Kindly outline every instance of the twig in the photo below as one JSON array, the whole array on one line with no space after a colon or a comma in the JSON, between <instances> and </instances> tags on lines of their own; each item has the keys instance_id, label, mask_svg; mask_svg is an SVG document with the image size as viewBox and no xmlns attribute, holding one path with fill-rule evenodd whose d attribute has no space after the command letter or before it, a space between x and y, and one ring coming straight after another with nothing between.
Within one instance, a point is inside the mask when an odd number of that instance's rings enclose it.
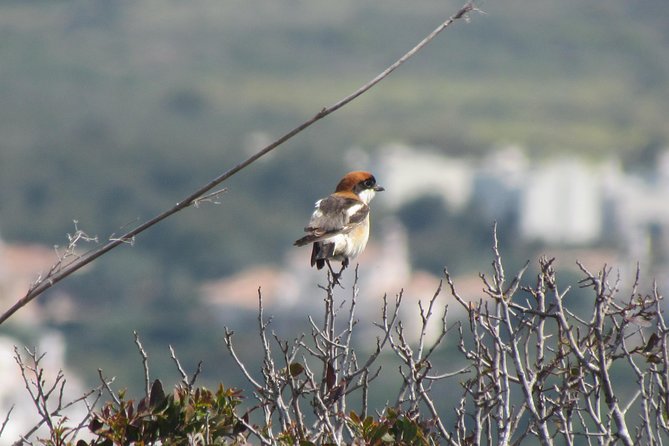
<instances>
[{"instance_id":1,"label":"twig","mask_svg":"<svg viewBox=\"0 0 669 446\"><path fill-rule=\"evenodd\" d=\"M112 384L115 380L115 378L112 378L108 381L104 378L102 369L98 369L98 374L101 381L103 387L109 394L113 400L117 405L121 404L120 400L113 390L111 389L110 384Z\"/></svg>"},{"instance_id":2,"label":"twig","mask_svg":"<svg viewBox=\"0 0 669 446\"><path fill-rule=\"evenodd\" d=\"M8 411L2 424L1 426L0 424L0 438L4 431L9 420L12 412L15 406L16 405L12 405Z\"/></svg>"},{"instance_id":3,"label":"twig","mask_svg":"<svg viewBox=\"0 0 669 446\"><path fill-rule=\"evenodd\" d=\"M183 384L189 389L193 387L197 378L202 370L202 361L199 361L196 370L190 379L176 356L173 346L169 345L170 356L172 360L173 360L182 379Z\"/></svg>"},{"instance_id":4,"label":"twig","mask_svg":"<svg viewBox=\"0 0 669 446\"><path fill-rule=\"evenodd\" d=\"M176 367L182 379L182 382L188 385L189 382L188 377L185 371L182 367L179 361L176 356L175 352L172 346L173 345L169 345L170 356L174 362Z\"/></svg>"},{"instance_id":5,"label":"twig","mask_svg":"<svg viewBox=\"0 0 669 446\"><path fill-rule=\"evenodd\" d=\"M92 408L100 398L102 388L98 387L67 403L64 403L64 389L66 382L63 372L59 370L53 384L48 388L44 375L44 369L39 365L45 354L38 356L36 351L25 349L32 362L32 365L25 364L19 352L18 347L14 347L15 359L20 368L25 386L41 418L35 425L19 438L21 439L14 444L30 443L27 439L46 423L52 436L60 427L60 423L67 419L61 412L82 401L86 404L88 410L85 417L76 428L62 431L63 438L70 436L74 438L76 434L90 417ZM4 431L14 406L13 405L0 428L0 435ZM92 405L88 405L87 398L97 392L97 396ZM55 409L50 410L48 405L55 405ZM34 379L29 378L29 373ZM53 395L57 390L57 396Z\"/></svg>"},{"instance_id":6,"label":"twig","mask_svg":"<svg viewBox=\"0 0 669 446\"><path fill-rule=\"evenodd\" d=\"M234 411L232 411L232 415L238 423L240 423L260 440L261 444L270 446L274 444L270 439L266 438L263 434L250 423L242 417L241 417Z\"/></svg>"},{"instance_id":7,"label":"twig","mask_svg":"<svg viewBox=\"0 0 669 446\"><path fill-rule=\"evenodd\" d=\"M144 374L145 391L145 395L148 399L150 396L150 378L148 360L148 356L142 345L138 335L137 331L133 331L134 341L142 358L142 362Z\"/></svg>"},{"instance_id":8,"label":"twig","mask_svg":"<svg viewBox=\"0 0 669 446\"><path fill-rule=\"evenodd\" d=\"M226 327L224 337L224 342L230 354L234 360L237 365L240 369L249 383L254 386L255 390L264 388L248 371L246 367L236 353L232 343L232 336L234 335L234 331L230 330Z\"/></svg>"}]
</instances>

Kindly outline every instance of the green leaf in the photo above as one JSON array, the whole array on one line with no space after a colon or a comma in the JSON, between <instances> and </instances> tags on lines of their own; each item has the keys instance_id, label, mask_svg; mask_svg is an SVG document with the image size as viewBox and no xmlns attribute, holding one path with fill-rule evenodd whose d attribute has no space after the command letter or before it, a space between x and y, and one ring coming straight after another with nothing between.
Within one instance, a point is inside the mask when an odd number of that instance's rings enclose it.
<instances>
[{"instance_id":1,"label":"green leaf","mask_svg":"<svg viewBox=\"0 0 669 446\"><path fill-rule=\"evenodd\" d=\"M381 438L381 441L385 443L393 443L395 442L395 438L390 432L386 432Z\"/></svg>"},{"instance_id":2,"label":"green leaf","mask_svg":"<svg viewBox=\"0 0 669 446\"><path fill-rule=\"evenodd\" d=\"M304 371L304 367L299 363L291 363L289 366L290 375L293 377L297 377L299 375Z\"/></svg>"},{"instance_id":3,"label":"green leaf","mask_svg":"<svg viewBox=\"0 0 669 446\"><path fill-rule=\"evenodd\" d=\"M157 378L153 383L150 390L149 406L153 408L157 407L158 405L162 404L165 399L165 395L161 381Z\"/></svg>"},{"instance_id":4,"label":"green leaf","mask_svg":"<svg viewBox=\"0 0 669 446\"><path fill-rule=\"evenodd\" d=\"M417 425L412 421L405 418L402 424L402 436L405 441L413 441L416 437L418 430Z\"/></svg>"},{"instance_id":5,"label":"green leaf","mask_svg":"<svg viewBox=\"0 0 669 446\"><path fill-rule=\"evenodd\" d=\"M388 434L388 426L384 424L380 424L376 428L372 430L371 435L368 442L372 445L378 444L378 442L383 441L388 442L382 438L386 437ZM394 439L390 441L394 441Z\"/></svg>"},{"instance_id":6,"label":"green leaf","mask_svg":"<svg viewBox=\"0 0 669 446\"><path fill-rule=\"evenodd\" d=\"M373 426L374 420L371 416L367 416L363 422L363 427L366 431L367 430Z\"/></svg>"}]
</instances>

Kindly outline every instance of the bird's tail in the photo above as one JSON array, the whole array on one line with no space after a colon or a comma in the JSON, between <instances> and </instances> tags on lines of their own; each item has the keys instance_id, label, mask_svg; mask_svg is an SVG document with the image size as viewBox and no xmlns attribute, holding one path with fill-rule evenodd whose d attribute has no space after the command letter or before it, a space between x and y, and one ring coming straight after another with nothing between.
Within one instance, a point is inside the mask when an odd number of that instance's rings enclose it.
<instances>
[{"instance_id":1,"label":"bird's tail","mask_svg":"<svg viewBox=\"0 0 669 446\"><path fill-rule=\"evenodd\" d=\"M332 257L334 253L334 243L330 243L314 242L311 257L311 266L316 266L318 270L322 269L325 264L326 259L328 259Z\"/></svg>"},{"instance_id":2,"label":"bird's tail","mask_svg":"<svg viewBox=\"0 0 669 446\"><path fill-rule=\"evenodd\" d=\"M304 246L308 244L312 243L320 239L320 237L313 234L309 234L299 239L294 242L294 246Z\"/></svg>"},{"instance_id":3,"label":"bird's tail","mask_svg":"<svg viewBox=\"0 0 669 446\"><path fill-rule=\"evenodd\" d=\"M325 231L308 227L304 229L308 234L294 242L294 246L303 246L312 243L324 240L332 236L335 231Z\"/></svg>"}]
</instances>

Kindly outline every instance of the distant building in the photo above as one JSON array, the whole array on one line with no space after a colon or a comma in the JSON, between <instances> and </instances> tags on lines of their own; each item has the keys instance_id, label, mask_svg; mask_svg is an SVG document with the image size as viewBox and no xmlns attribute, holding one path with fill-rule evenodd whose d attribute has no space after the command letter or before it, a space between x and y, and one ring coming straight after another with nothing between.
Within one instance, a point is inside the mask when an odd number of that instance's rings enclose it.
<instances>
[{"instance_id":1,"label":"distant building","mask_svg":"<svg viewBox=\"0 0 669 446\"><path fill-rule=\"evenodd\" d=\"M480 210L485 217L491 221L517 221L520 210L521 196L525 182L525 177L529 167L529 161L521 149L516 146L511 146L493 152L486 156L475 171L473 189L472 200L477 203Z\"/></svg>"},{"instance_id":2,"label":"distant building","mask_svg":"<svg viewBox=\"0 0 669 446\"><path fill-rule=\"evenodd\" d=\"M611 219L611 235L617 242L618 246L628 258L641 262L641 266L647 268L653 266L658 270L666 270L669 265L669 152L665 152L660 158L656 166L656 170L647 176L621 174L607 185L606 203Z\"/></svg>"},{"instance_id":3,"label":"distant building","mask_svg":"<svg viewBox=\"0 0 669 446\"><path fill-rule=\"evenodd\" d=\"M0 239L0 306L6 310L25 294L33 282L41 275L46 274L57 259L54 249L39 245L25 245L5 243ZM36 305L28 305L12 317L12 322L19 321L26 324L39 324L44 316L42 308Z\"/></svg>"},{"instance_id":4,"label":"distant building","mask_svg":"<svg viewBox=\"0 0 669 446\"><path fill-rule=\"evenodd\" d=\"M537 240L550 244L584 245L599 241L602 229L602 178L599 166L593 166L576 159L562 159L540 165L526 172L521 195L518 224L521 237L527 240Z\"/></svg>"},{"instance_id":5,"label":"distant building","mask_svg":"<svg viewBox=\"0 0 669 446\"><path fill-rule=\"evenodd\" d=\"M440 196L450 209L457 211L473 204L490 220L510 222L522 239L548 244L587 247L603 241L616 246L626 258L633 262L640 261L643 265L669 265L669 151L659 154L654 171L645 175L625 173L617 159L594 162L574 157L564 157L539 163L528 160L522 149L513 146L494 151L477 163L472 159L459 159L440 154L436 151L422 150L400 145L381 148L378 157L378 176L386 188L382 202L393 210L421 196L428 194Z\"/></svg>"},{"instance_id":6,"label":"distant building","mask_svg":"<svg viewBox=\"0 0 669 446\"><path fill-rule=\"evenodd\" d=\"M408 146L396 144L383 147L380 151L381 155L378 160L379 181L384 185L390 185L380 198L389 208L394 210L415 199L428 194L438 195L443 198L446 205L453 209L461 209L470 201L472 190L473 168L470 161L451 157L428 150L417 150Z\"/></svg>"}]
</instances>

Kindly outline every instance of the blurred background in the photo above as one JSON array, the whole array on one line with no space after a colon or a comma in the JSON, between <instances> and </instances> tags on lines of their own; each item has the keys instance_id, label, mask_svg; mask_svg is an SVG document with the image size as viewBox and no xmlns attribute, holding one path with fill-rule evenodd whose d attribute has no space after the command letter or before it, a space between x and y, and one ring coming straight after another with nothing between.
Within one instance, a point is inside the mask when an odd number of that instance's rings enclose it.
<instances>
[{"instance_id":1,"label":"blurred background","mask_svg":"<svg viewBox=\"0 0 669 446\"><path fill-rule=\"evenodd\" d=\"M493 221L497 221L501 248L510 272L543 254L558 256L558 271L566 285L578 281L577 258L595 271L606 263L620 271L624 282L632 279L638 261L649 286L652 277L665 289L669 282L669 26L669 4L664 0L629 1L562 0L477 2L484 12L452 26L423 51L369 93L307 130L223 185L229 189L218 201L189 209L140 235L133 246L122 246L30 304L2 326L2 415L24 393L11 345L36 346L52 359L54 371L65 368L73 395L98 382L98 367L132 392L141 392L143 374L132 332L136 329L151 359L152 374L171 384L179 378L167 351L171 344L188 371L204 359L203 384L245 385L222 345L223 326L235 328L241 354L253 363L260 345L248 331L253 326L259 286L278 333L291 339L307 326L307 314L321 315L323 274L308 268L309 249L292 248L309 217L315 200L330 193L345 171L371 169L387 191L374 200L371 242L360 261L361 348L373 344L380 297L406 290L406 320L416 317L415 301L431 297L446 266L468 299L482 298L478 272L490 270ZM0 297L2 311L24 294L31 282L57 260L76 228L103 242L166 209L280 135L361 86L403 54L462 5L451 0L398 1L346 0L331 2L296 0L160 0L5 0L0 2ZM12 417L17 435L31 408L20 405ZM338 299L349 298L352 273L348 273ZM81 242L81 251L96 245Z\"/></svg>"}]
</instances>

